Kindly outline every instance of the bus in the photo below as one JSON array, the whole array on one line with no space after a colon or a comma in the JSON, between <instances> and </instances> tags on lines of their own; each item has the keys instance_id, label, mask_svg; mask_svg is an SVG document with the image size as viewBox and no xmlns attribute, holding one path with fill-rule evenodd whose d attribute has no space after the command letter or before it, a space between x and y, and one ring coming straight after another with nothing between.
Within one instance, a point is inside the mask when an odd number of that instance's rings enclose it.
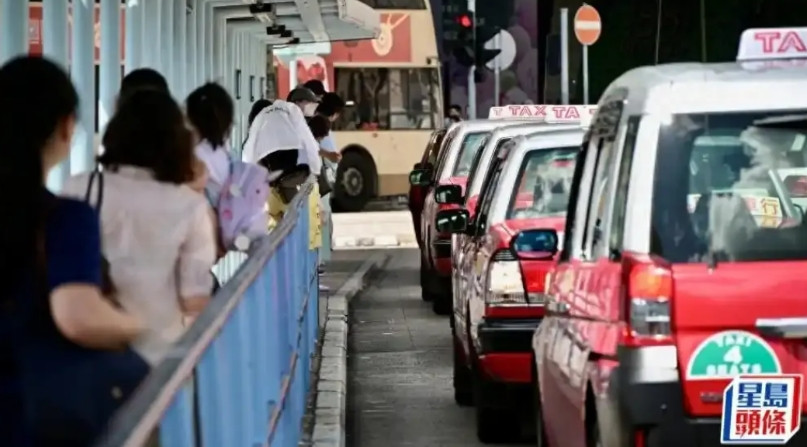
<instances>
[{"instance_id":1,"label":"bus","mask_svg":"<svg viewBox=\"0 0 807 447\"><path fill-rule=\"evenodd\" d=\"M327 90L337 92L347 103L346 109L334 125L334 137L343 157L339 164L332 202L335 210L360 211L374 198L404 197L408 191L408 174L419 160L433 130L443 125L443 98L437 42L429 0L361 0L381 12L381 33L377 39L296 46L292 48L274 50L274 59L277 97L284 98L290 88L312 79L322 80Z\"/></svg>"}]
</instances>

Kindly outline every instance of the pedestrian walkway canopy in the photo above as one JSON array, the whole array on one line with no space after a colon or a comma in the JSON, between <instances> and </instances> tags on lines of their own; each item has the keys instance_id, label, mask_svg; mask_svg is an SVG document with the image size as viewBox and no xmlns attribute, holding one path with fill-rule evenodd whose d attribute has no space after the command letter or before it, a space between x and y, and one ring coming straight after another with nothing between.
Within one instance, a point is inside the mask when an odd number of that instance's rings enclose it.
<instances>
[{"instance_id":1,"label":"pedestrian walkway canopy","mask_svg":"<svg viewBox=\"0 0 807 447\"><path fill-rule=\"evenodd\" d=\"M232 136L233 147L239 147L246 134L246 118L252 103L265 95L268 88L268 48L306 43L369 39L376 37L380 31L379 13L359 0L125 0L1 0L0 5L0 64L19 54L39 52L70 69L71 76L83 101L78 130L69 161L55 170L48 182L52 188L59 189L65 177L88 170L93 166L98 144L98 137L113 110L121 79L121 63L127 72L140 67L153 67L165 75L176 98L180 101L195 88L208 81L218 81L230 91L236 102L236 121ZM97 63L99 68L97 78L94 67ZM96 96L98 101L87 101Z\"/></svg>"}]
</instances>

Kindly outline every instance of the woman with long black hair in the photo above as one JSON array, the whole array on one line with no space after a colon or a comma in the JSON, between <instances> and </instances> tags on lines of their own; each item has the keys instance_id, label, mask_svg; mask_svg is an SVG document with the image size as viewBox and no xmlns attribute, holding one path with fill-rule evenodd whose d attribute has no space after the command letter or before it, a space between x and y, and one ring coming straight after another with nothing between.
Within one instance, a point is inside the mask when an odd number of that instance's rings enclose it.
<instances>
[{"instance_id":1,"label":"woman with long black hair","mask_svg":"<svg viewBox=\"0 0 807 447\"><path fill-rule=\"evenodd\" d=\"M144 329L140 321L116 307L101 294L101 254L98 216L90 206L82 201L56 197L45 186L46 173L68 156L76 119L78 96L66 73L56 65L42 58L20 57L0 67L0 134L2 161L0 165L0 187L4 191L7 214L0 222L0 272L3 276L0 315L0 434L3 446L87 445L101 422L77 418L69 434L59 430L56 412L45 414L50 405L84 405L68 401L73 394L63 382L75 359L88 351L123 349ZM86 395L87 405L94 405L96 396ZM51 425L43 424L41 418L50 416Z\"/></svg>"}]
</instances>

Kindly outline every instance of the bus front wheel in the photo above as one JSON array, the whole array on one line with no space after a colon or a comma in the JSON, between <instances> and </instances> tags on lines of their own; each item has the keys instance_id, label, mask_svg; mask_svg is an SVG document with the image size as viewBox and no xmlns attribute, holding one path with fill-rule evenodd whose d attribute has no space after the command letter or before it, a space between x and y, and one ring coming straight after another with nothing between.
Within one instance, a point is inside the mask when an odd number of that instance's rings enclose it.
<instances>
[{"instance_id":1,"label":"bus front wheel","mask_svg":"<svg viewBox=\"0 0 807 447\"><path fill-rule=\"evenodd\" d=\"M366 155L357 152L349 151L344 153L338 165L336 182L334 186L334 200L338 210L352 212L361 211L371 199L373 192L373 186L377 176L374 164Z\"/></svg>"}]
</instances>

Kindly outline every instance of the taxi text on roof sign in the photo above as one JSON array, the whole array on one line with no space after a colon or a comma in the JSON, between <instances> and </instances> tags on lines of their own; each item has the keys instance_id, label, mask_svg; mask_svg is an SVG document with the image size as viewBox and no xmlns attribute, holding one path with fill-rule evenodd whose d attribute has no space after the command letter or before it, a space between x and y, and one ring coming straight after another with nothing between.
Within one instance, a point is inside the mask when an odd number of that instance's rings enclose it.
<instances>
[{"instance_id":1,"label":"taxi text on roof sign","mask_svg":"<svg viewBox=\"0 0 807 447\"><path fill-rule=\"evenodd\" d=\"M507 105L509 106L491 107L488 118L493 119L516 118L524 118L541 120L554 123L562 123L566 122L571 123L588 122L593 115L597 108L596 106L574 105Z\"/></svg>"},{"instance_id":2,"label":"taxi text on roof sign","mask_svg":"<svg viewBox=\"0 0 807 447\"><path fill-rule=\"evenodd\" d=\"M777 59L792 59L807 58L807 28L763 28L759 29L749 29L743 32L738 50L737 61L755 61Z\"/></svg>"}]
</instances>

